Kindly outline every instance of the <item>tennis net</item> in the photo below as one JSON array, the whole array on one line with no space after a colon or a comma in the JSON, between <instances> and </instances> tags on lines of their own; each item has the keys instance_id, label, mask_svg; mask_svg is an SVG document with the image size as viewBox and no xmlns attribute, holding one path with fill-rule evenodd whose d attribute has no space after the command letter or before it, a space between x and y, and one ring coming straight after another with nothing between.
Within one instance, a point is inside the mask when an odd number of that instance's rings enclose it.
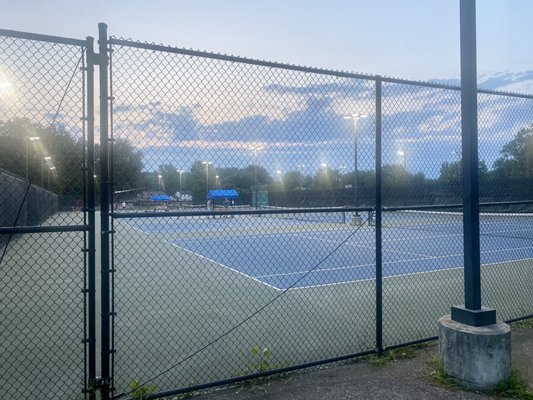
<instances>
[{"instance_id":1,"label":"tennis net","mask_svg":"<svg viewBox=\"0 0 533 400\"><path fill-rule=\"evenodd\" d=\"M262 216L270 218L318 223L322 223L326 224L335 223L343 224L349 222L349 216L344 207L335 207L320 209L322 208L293 208L274 206L261 206L260 210L271 210L278 211L275 213L262 214Z\"/></svg>"},{"instance_id":2,"label":"tennis net","mask_svg":"<svg viewBox=\"0 0 533 400\"><path fill-rule=\"evenodd\" d=\"M463 212L457 211L439 211L417 210L396 210L383 212L383 227L411 228L436 231L450 233L461 233L463 228ZM510 213L500 212L485 212L480 214L479 218L480 222L480 235L508 237L523 239L529 239L533 238L533 213L525 212L514 212Z\"/></svg>"}]
</instances>

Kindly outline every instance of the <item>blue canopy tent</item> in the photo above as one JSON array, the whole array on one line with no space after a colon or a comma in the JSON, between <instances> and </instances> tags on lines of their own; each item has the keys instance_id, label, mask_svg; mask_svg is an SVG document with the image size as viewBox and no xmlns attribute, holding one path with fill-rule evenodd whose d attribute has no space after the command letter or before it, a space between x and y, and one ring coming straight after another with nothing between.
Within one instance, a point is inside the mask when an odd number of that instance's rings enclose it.
<instances>
[{"instance_id":1,"label":"blue canopy tent","mask_svg":"<svg viewBox=\"0 0 533 400\"><path fill-rule=\"evenodd\" d=\"M237 191L235 190L209 190L208 193L208 199L214 199L212 200L221 199L226 199L226 198L231 200L233 199L237 199L239 196Z\"/></svg>"},{"instance_id":2,"label":"blue canopy tent","mask_svg":"<svg viewBox=\"0 0 533 400\"><path fill-rule=\"evenodd\" d=\"M223 204L225 208L227 208L234 205L234 200L239 197L237 190L208 190L208 200L212 201L213 205L217 205L219 206Z\"/></svg>"},{"instance_id":3,"label":"blue canopy tent","mask_svg":"<svg viewBox=\"0 0 533 400\"><path fill-rule=\"evenodd\" d=\"M173 200L174 199L170 196L165 194L156 194L151 196L151 201L156 202L169 202Z\"/></svg>"}]
</instances>

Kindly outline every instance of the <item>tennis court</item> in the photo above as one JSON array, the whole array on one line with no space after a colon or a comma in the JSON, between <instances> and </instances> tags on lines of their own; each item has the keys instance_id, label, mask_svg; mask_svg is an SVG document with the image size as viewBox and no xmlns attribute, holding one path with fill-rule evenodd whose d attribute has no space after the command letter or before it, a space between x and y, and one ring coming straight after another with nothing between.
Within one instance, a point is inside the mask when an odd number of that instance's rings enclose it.
<instances>
[{"instance_id":1,"label":"tennis court","mask_svg":"<svg viewBox=\"0 0 533 400\"><path fill-rule=\"evenodd\" d=\"M294 219L286 215L263 217L240 215L225 218L191 217L133 220L135 228L149 234L173 234L165 240L174 246L278 290L306 288L375 279L375 230L367 224L356 226L345 223L346 216L305 218L305 214L297 214ZM382 249L383 259L383 277L390 277L417 274L459 268L463 266L463 242L461 216L457 213L419 212L384 212L384 223ZM483 265L497 264L533 258L531 215L499 214L490 214L482 217L481 226L481 261Z\"/></svg>"}]
</instances>

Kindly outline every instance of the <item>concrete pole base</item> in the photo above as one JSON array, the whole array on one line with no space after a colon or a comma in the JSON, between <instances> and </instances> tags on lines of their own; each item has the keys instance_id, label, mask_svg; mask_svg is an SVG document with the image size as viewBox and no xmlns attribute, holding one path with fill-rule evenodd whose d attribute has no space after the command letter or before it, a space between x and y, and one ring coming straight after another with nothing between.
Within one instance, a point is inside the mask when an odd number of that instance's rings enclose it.
<instances>
[{"instance_id":1,"label":"concrete pole base","mask_svg":"<svg viewBox=\"0 0 533 400\"><path fill-rule=\"evenodd\" d=\"M439 349L444 371L461 386L466 389L486 392L494 390L499 382L508 380L511 373L511 338L510 327L502 322L486 326L476 327L468 325L452 320L450 314L439 319Z\"/></svg>"}]
</instances>

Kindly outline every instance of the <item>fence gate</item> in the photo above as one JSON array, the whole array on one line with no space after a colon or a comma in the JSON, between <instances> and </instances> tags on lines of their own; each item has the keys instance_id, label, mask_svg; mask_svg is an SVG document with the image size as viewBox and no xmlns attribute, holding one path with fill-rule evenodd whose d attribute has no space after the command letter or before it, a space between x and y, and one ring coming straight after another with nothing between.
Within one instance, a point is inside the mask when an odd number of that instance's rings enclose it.
<instances>
[{"instance_id":1,"label":"fence gate","mask_svg":"<svg viewBox=\"0 0 533 400\"><path fill-rule=\"evenodd\" d=\"M93 156L93 136L89 134L85 109L86 83L86 41L0 30L0 318L0 385L3 398L80 399L86 397L90 378L95 376L94 318L89 318L88 307L94 300L94 202L87 201L92 195L93 170L87 169Z\"/></svg>"}]
</instances>

